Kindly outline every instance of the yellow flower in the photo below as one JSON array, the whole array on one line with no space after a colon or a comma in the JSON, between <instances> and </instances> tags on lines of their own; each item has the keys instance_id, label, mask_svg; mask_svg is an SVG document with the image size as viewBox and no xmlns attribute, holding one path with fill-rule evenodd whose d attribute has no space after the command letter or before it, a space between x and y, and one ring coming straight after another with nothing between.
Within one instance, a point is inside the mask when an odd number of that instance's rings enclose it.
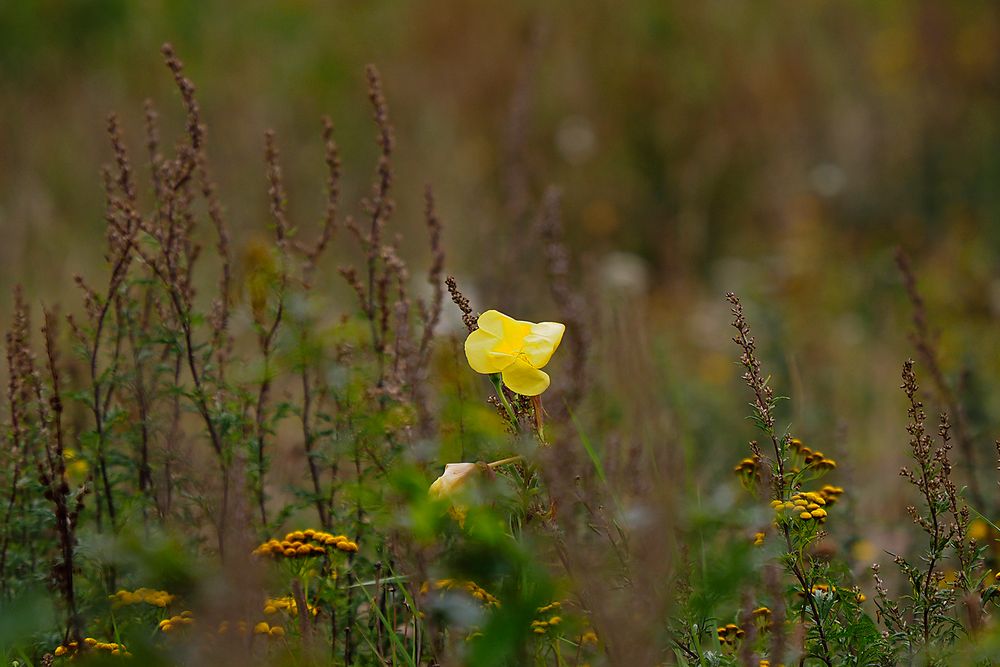
<instances>
[{"instance_id":1,"label":"yellow flower","mask_svg":"<svg viewBox=\"0 0 1000 667\"><path fill-rule=\"evenodd\" d=\"M123 606L144 603L160 607L166 607L175 600L175 596L163 591L155 590L143 587L131 592L124 590L120 590L113 595L109 596L113 608L117 608Z\"/></svg>"},{"instance_id":2,"label":"yellow flower","mask_svg":"<svg viewBox=\"0 0 1000 667\"><path fill-rule=\"evenodd\" d=\"M66 447L63 454L66 474L69 480L75 484L81 484L86 480L89 473L89 464L74 450Z\"/></svg>"},{"instance_id":3,"label":"yellow flower","mask_svg":"<svg viewBox=\"0 0 1000 667\"><path fill-rule=\"evenodd\" d=\"M492 607L496 608L500 607L500 603L498 599L487 591L472 581L462 581L450 579L441 579L432 584L436 590L463 590L467 592L475 599L480 601L487 607ZM538 623L548 624L541 621L535 621L531 624L534 626ZM422 586L422 592L427 592L425 591Z\"/></svg>"},{"instance_id":4,"label":"yellow flower","mask_svg":"<svg viewBox=\"0 0 1000 667\"><path fill-rule=\"evenodd\" d=\"M989 536L990 528L986 522L981 519L976 519L969 524L968 535L969 537L980 542L984 540Z\"/></svg>"},{"instance_id":5,"label":"yellow flower","mask_svg":"<svg viewBox=\"0 0 1000 667\"><path fill-rule=\"evenodd\" d=\"M541 370L548 362L560 343L565 331L565 325L553 322L534 323L516 320L495 310L490 310L480 315L478 322L479 328L468 336L465 343L466 355L470 365L476 372L484 374L501 374L503 383L514 392L527 396L536 396L545 391L551 382L549 376Z\"/></svg>"},{"instance_id":6,"label":"yellow flower","mask_svg":"<svg viewBox=\"0 0 1000 667\"><path fill-rule=\"evenodd\" d=\"M359 548L356 542L350 541L345 541L341 542L337 542L335 547L339 550L347 552L354 553L358 552Z\"/></svg>"},{"instance_id":7,"label":"yellow flower","mask_svg":"<svg viewBox=\"0 0 1000 667\"><path fill-rule=\"evenodd\" d=\"M479 469L476 463L450 463L446 464L444 473L432 483L429 489L429 493L432 497L439 498L443 498L451 495L467 482L472 475Z\"/></svg>"},{"instance_id":8,"label":"yellow flower","mask_svg":"<svg viewBox=\"0 0 1000 667\"><path fill-rule=\"evenodd\" d=\"M244 253L245 275L244 281L254 321L259 325L264 325L269 298L279 281L279 269L271 246L262 239L258 238L251 241L247 246Z\"/></svg>"}]
</instances>

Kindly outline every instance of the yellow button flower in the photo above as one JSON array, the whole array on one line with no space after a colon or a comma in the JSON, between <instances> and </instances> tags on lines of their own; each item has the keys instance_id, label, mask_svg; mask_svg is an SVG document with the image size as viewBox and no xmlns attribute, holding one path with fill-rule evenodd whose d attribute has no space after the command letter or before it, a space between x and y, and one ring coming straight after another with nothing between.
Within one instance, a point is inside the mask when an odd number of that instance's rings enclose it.
<instances>
[{"instance_id":1,"label":"yellow button flower","mask_svg":"<svg viewBox=\"0 0 1000 667\"><path fill-rule=\"evenodd\" d=\"M548 362L560 343L565 331L565 325L554 322L535 323L516 320L495 310L488 310L477 319L479 328L468 336L465 343L465 350L470 366L477 372L484 374L501 374L503 382L512 391L525 396L536 396L545 391L551 382L549 376L541 370Z\"/></svg>"},{"instance_id":2,"label":"yellow button flower","mask_svg":"<svg viewBox=\"0 0 1000 667\"><path fill-rule=\"evenodd\" d=\"M968 536L980 542L986 539L989 535L989 525L981 519L975 519L970 524L968 530Z\"/></svg>"},{"instance_id":3,"label":"yellow button flower","mask_svg":"<svg viewBox=\"0 0 1000 667\"><path fill-rule=\"evenodd\" d=\"M63 455L65 466L65 472L70 482L79 485L86 481L89 471L89 464L76 451L70 448L65 448Z\"/></svg>"}]
</instances>

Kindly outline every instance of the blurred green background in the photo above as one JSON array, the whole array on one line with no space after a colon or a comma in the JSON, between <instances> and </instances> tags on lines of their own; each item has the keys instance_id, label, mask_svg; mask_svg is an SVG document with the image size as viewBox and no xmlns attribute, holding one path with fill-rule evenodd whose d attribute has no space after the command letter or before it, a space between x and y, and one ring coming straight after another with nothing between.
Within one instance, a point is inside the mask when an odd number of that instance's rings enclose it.
<instances>
[{"instance_id":1,"label":"blurred green background","mask_svg":"<svg viewBox=\"0 0 1000 667\"><path fill-rule=\"evenodd\" d=\"M542 265L534 230L542 192L552 183L562 189L567 232L598 328L612 304L630 303L651 335L656 378L645 389L664 397L666 430L700 468L691 483L715 479L746 453L744 440L751 435L723 295L730 289L743 295L777 392L794 399L782 407L782 424L843 462L839 484L863 491L867 502L853 505L859 525L890 527L904 507L887 501L903 484L885 484L905 455L904 404L897 387L901 361L910 355L908 308L891 253L900 245L914 257L948 377L962 385L982 469L988 474L1000 417L1000 338L994 334L1000 301L1000 4L989 0L846 0L553 2L164 0L4 0L0 5L0 277L5 286L21 280L36 299L74 303L72 274L101 272L103 217L99 166L111 158L103 127L110 110L122 117L137 168L143 168L142 100L152 98L163 116L165 144L182 126L179 100L158 51L164 40L173 42L197 86L209 132L209 156L238 250L268 227L262 133L274 127L281 145L294 219L311 232L324 204L320 116L332 115L345 164L344 213L355 212L373 173L376 148L365 92L364 64L380 67L397 132L397 216L390 225L408 239L402 248L416 275L426 266L421 213L423 184L433 183L445 228L448 268L474 287L479 310L495 305L531 320L552 317L541 275L520 270ZM334 285L336 264L351 261L354 244L341 232L326 277ZM608 338L609 327L596 332L599 351L632 341ZM895 546L888 534L874 537L881 546Z\"/></svg>"}]
</instances>

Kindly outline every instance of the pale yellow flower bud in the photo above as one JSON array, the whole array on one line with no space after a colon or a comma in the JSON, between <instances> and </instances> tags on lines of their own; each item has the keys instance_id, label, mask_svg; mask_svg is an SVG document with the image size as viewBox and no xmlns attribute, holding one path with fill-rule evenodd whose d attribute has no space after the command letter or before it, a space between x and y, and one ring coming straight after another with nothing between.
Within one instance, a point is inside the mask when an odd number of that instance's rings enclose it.
<instances>
[{"instance_id":1,"label":"pale yellow flower bud","mask_svg":"<svg viewBox=\"0 0 1000 667\"><path fill-rule=\"evenodd\" d=\"M447 497L453 494L471 478L475 474L478 469L477 463L452 463L446 464L444 473L431 484L429 492L432 497L439 498Z\"/></svg>"}]
</instances>

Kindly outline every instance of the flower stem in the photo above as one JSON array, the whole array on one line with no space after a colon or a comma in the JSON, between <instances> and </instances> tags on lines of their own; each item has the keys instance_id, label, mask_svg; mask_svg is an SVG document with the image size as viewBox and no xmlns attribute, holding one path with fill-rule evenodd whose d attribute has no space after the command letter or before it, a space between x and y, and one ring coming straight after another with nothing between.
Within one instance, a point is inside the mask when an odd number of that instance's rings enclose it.
<instances>
[{"instance_id":1,"label":"flower stem","mask_svg":"<svg viewBox=\"0 0 1000 667\"><path fill-rule=\"evenodd\" d=\"M492 469L517 461L522 460L523 457L519 455L516 455L511 457L506 458L487 464L490 469Z\"/></svg>"},{"instance_id":2,"label":"flower stem","mask_svg":"<svg viewBox=\"0 0 1000 667\"><path fill-rule=\"evenodd\" d=\"M531 398L534 410L536 433L541 444L545 445L546 444L544 433L544 408L543 408L540 395L532 396Z\"/></svg>"},{"instance_id":3,"label":"flower stem","mask_svg":"<svg viewBox=\"0 0 1000 667\"><path fill-rule=\"evenodd\" d=\"M499 399L507 412L512 427L514 428L515 432L519 432L519 424L515 413L511 405L504 392L502 382L502 376L498 373L490 374L490 379L493 384Z\"/></svg>"}]
</instances>

